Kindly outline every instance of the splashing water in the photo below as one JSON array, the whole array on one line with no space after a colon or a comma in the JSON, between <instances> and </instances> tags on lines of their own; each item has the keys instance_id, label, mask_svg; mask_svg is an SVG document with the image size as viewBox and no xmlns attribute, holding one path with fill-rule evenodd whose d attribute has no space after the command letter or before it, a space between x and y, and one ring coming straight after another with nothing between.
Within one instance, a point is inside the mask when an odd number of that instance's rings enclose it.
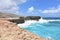
<instances>
[{"instance_id":1,"label":"splashing water","mask_svg":"<svg viewBox=\"0 0 60 40\"><path fill-rule=\"evenodd\" d=\"M47 23L48 21L43 19L42 17L40 20L39 18L39 22L42 23Z\"/></svg>"},{"instance_id":2,"label":"splashing water","mask_svg":"<svg viewBox=\"0 0 60 40\"><path fill-rule=\"evenodd\" d=\"M49 38L51 40L60 40L60 19L52 19L54 20L49 19L49 20L41 18L40 20L39 18L39 21L30 20L26 20L25 23L21 24L18 24L19 27L24 28L24 29L29 31L32 32L32 33L45 38Z\"/></svg>"},{"instance_id":3,"label":"splashing water","mask_svg":"<svg viewBox=\"0 0 60 40\"><path fill-rule=\"evenodd\" d=\"M38 21L30 20L26 20L25 23L21 24L18 24L19 27L24 28L28 27L30 24L35 23Z\"/></svg>"},{"instance_id":4,"label":"splashing water","mask_svg":"<svg viewBox=\"0 0 60 40\"><path fill-rule=\"evenodd\" d=\"M18 25L19 27L24 28L25 28L34 23L39 23L43 24L44 23L48 23L54 21L60 21L60 20L46 20L42 18L40 19L38 20L40 21L32 20L25 20L25 23L19 24Z\"/></svg>"},{"instance_id":5,"label":"splashing water","mask_svg":"<svg viewBox=\"0 0 60 40\"><path fill-rule=\"evenodd\" d=\"M37 23L45 23L49 22L45 20L41 18L41 19L38 20L40 21L32 20L26 20L25 23L21 24L18 24L19 27L24 28L28 27L30 24Z\"/></svg>"}]
</instances>

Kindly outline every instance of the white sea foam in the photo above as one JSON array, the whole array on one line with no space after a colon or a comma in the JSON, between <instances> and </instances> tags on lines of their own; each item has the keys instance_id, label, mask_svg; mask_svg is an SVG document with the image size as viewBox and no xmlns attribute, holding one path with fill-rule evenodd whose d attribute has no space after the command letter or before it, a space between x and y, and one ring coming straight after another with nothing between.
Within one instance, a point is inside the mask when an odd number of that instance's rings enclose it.
<instances>
[{"instance_id":1,"label":"white sea foam","mask_svg":"<svg viewBox=\"0 0 60 40\"><path fill-rule=\"evenodd\" d=\"M49 35L48 38L50 40L52 39Z\"/></svg>"},{"instance_id":2,"label":"white sea foam","mask_svg":"<svg viewBox=\"0 0 60 40\"><path fill-rule=\"evenodd\" d=\"M54 20L49 20L41 18L40 20L39 18L39 22L42 23L46 23L54 21L60 21L60 20L56 19L57 20L52 19Z\"/></svg>"},{"instance_id":3,"label":"white sea foam","mask_svg":"<svg viewBox=\"0 0 60 40\"><path fill-rule=\"evenodd\" d=\"M30 24L35 23L47 23L51 21L60 21L60 20L46 20L42 18L40 19L38 20L40 21L32 20L26 20L25 23L21 24L18 24L19 27L24 28L28 27Z\"/></svg>"},{"instance_id":4,"label":"white sea foam","mask_svg":"<svg viewBox=\"0 0 60 40\"><path fill-rule=\"evenodd\" d=\"M48 39L51 40L56 40L54 39L50 36L48 36Z\"/></svg>"},{"instance_id":5,"label":"white sea foam","mask_svg":"<svg viewBox=\"0 0 60 40\"><path fill-rule=\"evenodd\" d=\"M21 24L18 24L19 27L24 28L28 27L30 24L38 22L34 20L26 20L25 23Z\"/></svg>"},{"instance_id":6,"label":"white sea foam","mask_svg":"<svg viewBox=\"0 0 60 40\"><path fill-rule=\"evenodd\" d=\"M40 20L39 18L39 22L42 23L47 23L48 21L43 19L42 17Z\"/></svg>"},{"instance_id":7,"label":"white sea foam","mask_svg":"<svg viewBox=\"0 0 60 40\"><path fill-rule=\"evenodd\" d=\"M46 20L49 21L60 21L60 20Z\"/></svg>"}]
</instances>

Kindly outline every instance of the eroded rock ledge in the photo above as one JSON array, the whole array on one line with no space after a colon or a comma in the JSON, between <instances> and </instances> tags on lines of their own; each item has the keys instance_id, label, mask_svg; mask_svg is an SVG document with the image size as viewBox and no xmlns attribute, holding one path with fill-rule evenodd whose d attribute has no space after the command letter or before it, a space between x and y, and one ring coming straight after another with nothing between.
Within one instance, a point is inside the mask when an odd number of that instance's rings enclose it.
<instances>
[{"instance_id":1,"label":"eroded rock ledge","mask_svg":"<svg viewBox=\"0 0 60 40\"><path fill-rule=\"evenodd\" d=\"M19 17L19 19L15 19L11 20L9 18L9 21L15 23L19 24L20 23L24 23L26 19L27 20L36 20L37 21L42 17L38 16L27 16L25 17Z\"/></svg>"},{"instance_id":2,"label":"eroded rock ledge","mask_svg":"<svg viewBox=\"0 0 60 40\"><path fill-rule=\"evenodd\" d=\"M0 20L0 40L49 40L35 35L21 28L17 27L17 25L18 24L14 23L4 20Z\"/></svg>"}]
</instances>

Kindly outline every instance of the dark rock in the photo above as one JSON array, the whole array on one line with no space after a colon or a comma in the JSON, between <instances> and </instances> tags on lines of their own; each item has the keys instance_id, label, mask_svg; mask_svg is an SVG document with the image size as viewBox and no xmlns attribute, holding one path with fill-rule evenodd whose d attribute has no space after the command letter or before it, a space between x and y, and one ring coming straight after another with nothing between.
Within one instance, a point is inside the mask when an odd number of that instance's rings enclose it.
<instances>
[{"instance_id":1,"label":"dark rock","mask_svg":"<svg viewBox=\"0 0 60 40\"><path fill-rule=\"evenodd\" d=\"M38 20L42 17L38 16L29 16L25 17L16 15L11 13L6 13L0 12L0 18L2 18L6 20L9 20L11 22L18 23L16 24L23 23L26 21L24 20ZM11 18L11 19L10 20L10 18ZM14 18L14 19L13 20L13 18ZM17 18L18 18L18 19L17 20Z\"/></svg>"},{"instance_id":2,"label":"dark rock","mask_svg":"<svg viewBox=\"0 0 60 40\"><path fill-rule=\"evenodd\" d=\"M19 17L19 19L8 20L11 22L19 24L20 23L24 23L26 19L27 20L37 20L37 21L42 17L38 16L29 16L25 17Z\"/></svg>"},{"instance_id":3,"label":"dark rock","mask_svg":"<svg viewBox=\"0 0 60 40\"><path fill-rule=\"evenodd\" d=\"M29 16L25 17L25 20L38 20L42 17L38 16Z\"/></svg>"},{"instance_id":4,"label":"dark rock","mask_svg":"<svg viewBox=\"0 0 60 40\"><path fill-rule=\"evenodd\" d=\"M24 23L25 22L24 17L20 17L19 19L8 20L11 22L19 24L20 23Z\"/></svg>"}]
</instances>

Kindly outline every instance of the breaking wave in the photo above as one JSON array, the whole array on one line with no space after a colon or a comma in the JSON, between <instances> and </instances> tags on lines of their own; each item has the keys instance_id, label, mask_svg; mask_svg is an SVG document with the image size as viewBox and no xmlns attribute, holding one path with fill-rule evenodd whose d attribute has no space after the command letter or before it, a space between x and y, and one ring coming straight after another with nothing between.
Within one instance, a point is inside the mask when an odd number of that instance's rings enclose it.
<instances>
[{"instance_id":1,"label":"breaking wave","mask_svg":"<svg viewBox=\"0 0 60 40\"><path fill-rule=\"evenodd\" d=\"M60 21L60 20L47 20L42 18L40 19L38 20L40 21L32 20L26 20L25 23L19 24L18 23L18 27L25 28L32 24L33 23L42 23L40 24L45 23L47 23L55 21Z\"/></svg>"},{"instance_id":2,"label":"breaking wave","mask_svg":"<svg viewBox=\"0 0 60 40\"><path fill-rule=\"evenodd\" d=\"M24 28L28 27L30 24L35 23L38 21L30 20L26 20L25 23L19 24L18 25L19 27Z\"/></svg>"}]
</instances>

